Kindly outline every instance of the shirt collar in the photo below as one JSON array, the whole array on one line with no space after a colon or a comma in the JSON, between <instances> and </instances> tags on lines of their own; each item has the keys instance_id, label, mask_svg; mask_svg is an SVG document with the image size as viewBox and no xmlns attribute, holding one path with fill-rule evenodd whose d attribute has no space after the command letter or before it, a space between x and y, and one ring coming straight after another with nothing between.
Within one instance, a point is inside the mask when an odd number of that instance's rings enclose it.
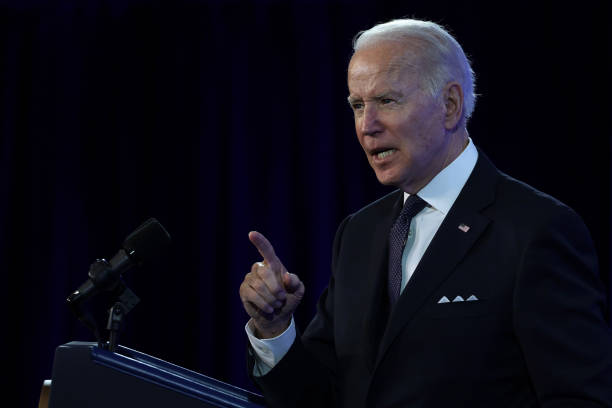
<instances>
[{"instance_id":1,"label":"shirt collar","mask_svg":"<svg viewBox=\"0 0 612 408\"><path fill-rule=\"evenodd\" d=\"M458 157L441 171L425 186L418 192L419 197L426 201L428 205L446 215L451 208L470 175L476 163L478 156L478 152L470 137L468 139L468 144ZM404 192L404 203L410 194Z\"/></svg>"}]
</instances>

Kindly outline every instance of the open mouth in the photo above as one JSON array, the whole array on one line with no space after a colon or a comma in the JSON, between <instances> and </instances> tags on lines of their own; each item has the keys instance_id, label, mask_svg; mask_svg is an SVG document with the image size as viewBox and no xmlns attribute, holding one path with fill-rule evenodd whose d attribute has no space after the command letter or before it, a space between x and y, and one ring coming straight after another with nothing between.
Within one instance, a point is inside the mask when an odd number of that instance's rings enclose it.
<instances>
[{"instance_id":1,"label":"open mouth","mask_svg":"<svg viewBox=\"0 0 612 408\"><path fill-rule=\"evenodd\" d=\"M376 151L373 152L373 155L375 158L380 160L385 158L391 155L395 152L397 151L397 149L391 148L387 149L383 149Z\"/></svg>"}]
</instances>

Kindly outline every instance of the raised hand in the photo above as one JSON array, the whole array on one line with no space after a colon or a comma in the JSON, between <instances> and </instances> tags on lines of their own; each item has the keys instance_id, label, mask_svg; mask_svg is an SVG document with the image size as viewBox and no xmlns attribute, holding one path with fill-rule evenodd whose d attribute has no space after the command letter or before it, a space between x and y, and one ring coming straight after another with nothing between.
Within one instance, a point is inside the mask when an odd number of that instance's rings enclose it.
<instances>
[{"instance_id":1,"label":"raised hand","mask_svg":"<svg viewBox=\"0 0 612 408\"><path fill-rule=\"evenodd\" d=\"M249 234L249 239L258 250L263 258L263 262L257 262L253 264L250 272L246 274L239 291L244 308L251 318L252 327L256 336L260 338L270 338L281 334L289 325L294 311L304 295L305 289L303 284L297 276L288 272L275 253L272 244L260 233L252 230Z\"/></svg>"}]
</instances>

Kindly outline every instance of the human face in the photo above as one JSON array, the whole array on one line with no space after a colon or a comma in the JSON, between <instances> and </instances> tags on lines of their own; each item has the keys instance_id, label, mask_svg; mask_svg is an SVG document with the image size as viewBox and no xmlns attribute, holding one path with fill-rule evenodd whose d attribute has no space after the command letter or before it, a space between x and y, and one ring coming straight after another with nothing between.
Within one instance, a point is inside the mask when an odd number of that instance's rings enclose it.
<instances>
[{"instance_id":1,"label":"human face","mask_svg":"<svg viewBox=\"0 0 612 408\"><path fill-rule=\"evenodd\" d=\"M359 50L353 56L350 62L348 72L349 102L354 112L355 128L358 139L380 183L387 185L394 185L411 194L416 193L457 156L451 136L446 128L445 105L442 98L433 98L419 87L418 58L414 56L418 49L404 43L390 42L383 42Z\"/></svg>"}]
</instances>

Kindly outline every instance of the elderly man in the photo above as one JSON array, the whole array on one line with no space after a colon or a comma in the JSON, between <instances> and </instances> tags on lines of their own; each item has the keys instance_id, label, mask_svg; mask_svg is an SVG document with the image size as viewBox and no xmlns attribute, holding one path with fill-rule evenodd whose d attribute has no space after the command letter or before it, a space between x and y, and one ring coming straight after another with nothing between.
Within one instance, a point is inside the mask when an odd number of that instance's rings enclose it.
<instances>
[{"instance_id":1,"label":"elderly man","mask_svg":"<svg viewBox=\"0 0 612 408\"><path fill-rule=\"evenodd\" d=\"M250 232L249 237L264 259L254 264L240 288L240 297L251 318L246 327L250 342L250 371L271 406L341 407L612 407L612 334L604 318L605 294L598 276L596 255L584 223L568 206L498 171L470 139L465 125L475 105L472 68L458 42L437 24L415 20L394 20L358 34L348 70L349 103L354 111L356 135L379 181L399 189L351 215L342 222L335 237L331 279L319 301L316 315L302 335L297 334L291 315L306 292L297 275L289 274L262 233Z\"/></svg>"}]
</instances>

